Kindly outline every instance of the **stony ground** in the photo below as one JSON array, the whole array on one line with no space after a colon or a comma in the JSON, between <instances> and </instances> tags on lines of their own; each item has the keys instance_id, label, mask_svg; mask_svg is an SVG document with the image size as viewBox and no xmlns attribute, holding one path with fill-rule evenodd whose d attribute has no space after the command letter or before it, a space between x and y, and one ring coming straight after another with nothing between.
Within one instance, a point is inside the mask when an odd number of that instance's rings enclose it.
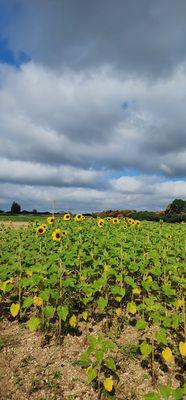
<instances>
[{"instance_id":1,"label":"stony ground","mask_svg":"<svg viewBox=\"0 0 186 400\"><path fill-rule=\"evenodd\" d=\"M15 321L2 320L0 323L0 400L77 400L94 400L99 399L97 391L87 384L87 379L83 370L75 361L85 349L87 345L87 330L83 322L80 327L79 337L68 334L59 345L55 336L44 336L41 332L32 333L24 326ZM142 400L144 394L154 390L151 377L150 372L147 368L143 366L139 358L133 357L130 353L130 344L139 341L138 333L131 327L126 327L120 335L120 343L124 345L125 350L117 355L117 360L119 380L116 390L116 398L122 400ZM157 383L166 384L171 380L172 385L176 387L180 384L178 371L169 372L169 374L161 369L158 363L156 365ZM102 324L95 326L89 326L89 333L96 334L102 330Z\"/></svg>"}]
</instances>

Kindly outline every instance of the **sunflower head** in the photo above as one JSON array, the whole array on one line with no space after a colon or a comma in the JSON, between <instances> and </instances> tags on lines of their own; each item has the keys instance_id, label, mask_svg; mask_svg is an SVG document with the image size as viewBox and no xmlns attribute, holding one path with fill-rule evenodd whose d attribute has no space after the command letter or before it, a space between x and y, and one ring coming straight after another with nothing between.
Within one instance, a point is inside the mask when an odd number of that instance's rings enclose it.
<instances>
[{"instance_id":1,"label":"sunflower head","mask_svg":"<svg viewBox=\"0 0 186 400\"><path fill-rule=\"evenodd\" d=\"M43 229L47 229L47 225L45 224L40 225L45 228Z\"/></svg>"},{"instance_id":2,"label":"sunflower head","mask_svg":"<svg viewBox=\"0 0 186 400\"><path fill-rule=\"evenodd\" d=\"M66 230L65 230L61 232L61 236L64 237L66 237L68 235L68 231Z\"/></svg>"},{"instance_id":3,"label":"sunflower head","mask_svg":"<svg viewBox=\"0 0 186 400\"><path fill-rule=\"evenodd\" d=\"M61 229L58 228L56 229L52 232L52 239L55 241L60 241L62 237L62 234Z\"/></svg>"},{"instance_id":4,"label":"sunflower head","mask_svg":"<svg viewBox=\"0 0 186 400\"><path fill-rule=\"evenodd\" d=\"M119 219L120 218L116 217L112 219L113 224L115 224L119 223Z\"/></svg>"},{"instance_id":5,"label":"sunflower head","mask_svg":"<svg viewBox=\"0 0 186 400\"><path fill-rule=\"evenodd\" d=\"M104 219L100 218L99 218L97 222L97 223L99 227L103 227L104 225L104 221L105 223Z\"/></svg>"},{"instance_id":6,"label":"sunflower head","mask_svg":"<svg viewBox=\"0 0 186 400\"><path fill-rule=\"evenodd\" d=\"M49 217L48 216L47 221L49 224L53 224L55 220L55 218L53 217Z\"/></svg>"},{"instance_id":7,"label":"sunflower head","mask_svg":"<svg viewBox=\"0 0 186 400\"><path fill-rule=\"evenodd\" d=\"M36 230L36 232L40 235L44 234L46 232L46 228L42 225L40 225Z\"/></svg>"},{"instance_id":8,"label":"sunflower head","mask_svg":"<svg viewBox=\"0 0 186 400\"><path fill-rule=\"evenodd\" d=\"M63 217L63 218L65 221L69 221L71 218L71 217L70 213L66 213Z\"/></svg>"},{"instance_id":9,"label":"sunflower head","mask_svg":"<svg viewBox=\"0 0 186 400\"><path fill-rule=\"evenodd\" d=\"M83 215L81 214L76 214L74 218L75 221L79 221L78 222L83 220Z\"/></svg>"}]
</instances>

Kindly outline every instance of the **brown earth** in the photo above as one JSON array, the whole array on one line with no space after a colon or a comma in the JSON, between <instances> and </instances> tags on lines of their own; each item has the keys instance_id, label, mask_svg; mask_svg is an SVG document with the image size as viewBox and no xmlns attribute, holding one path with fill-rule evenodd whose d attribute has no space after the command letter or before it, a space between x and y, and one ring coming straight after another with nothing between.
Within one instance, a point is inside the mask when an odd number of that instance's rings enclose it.
<instances>
[{"instance_id":1,"label":"brown earth","mask_svg":"<svg viewBox=\"0 0 186 400\"><path fill-rule=\"evenodd\" d=\"M68 335L64 337L62 344L58 344L55 337L46 337L40 332L32 333L24 326L15 321L8 321L3 320L0 325L0 400L94 400L99 399L98 391L89 385L88 385L85 373L81 367L75 362L87 346L87 325L81 322L79 328L80 332L79 336ZM125 346L125 351L116 354L117 369L119 381L116 385L116 398L122 400L142 400L145 393L154 390L149 369L143 367L139 358L130 356L130 349L127 353L127 346L138 342L140 334L131 327L127 327L120 335L119 342ZM168 372L163 372L158 363L156 363L157 384L167 384L171 381L172 386L178 387L180 383L175 377L177 372L174 365ZM96 335L102 331L103 323L88 326L89 333Z\"/></svg>"},{"instance_id":2,"label":"brown earth","mask_svg":"<svg viewBox=\"0 0 186 400\"><path fill-rule=\"evenodd\" d=\"M24 227L28 227L30 223L29 222L21 221L0 221L0 226L4 226L6 228L10 227L11 228L18 229Z\"/></svg>"}]
</instances>

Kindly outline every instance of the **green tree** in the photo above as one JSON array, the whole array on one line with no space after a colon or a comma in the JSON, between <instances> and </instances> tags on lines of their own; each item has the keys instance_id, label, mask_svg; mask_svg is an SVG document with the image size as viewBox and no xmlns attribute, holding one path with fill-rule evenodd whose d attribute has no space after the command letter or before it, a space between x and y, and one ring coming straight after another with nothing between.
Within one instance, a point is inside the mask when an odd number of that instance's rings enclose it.
<instances>
[{"instance_id":1,"label":"green tree","mask_svg":"<svg viewBox=\"0 0 186 400\"><path fill-rule=\"evenodd\" d=\"M186 201L185 201L181 199L176 199L170 204L169 204L166 210L166 214L170 215L175 214L179 214L185 212L186 212Z\"/></svg>"},{"instance_id":2,"label":"green tree","mask_svg":"<svg viewBox=\"0 0 186 400\"><path fill-rule=\"evenodd\" d=\"M11 206L11 213L14 214L19 214L21 211L21 206L17 203L14 201Z\"/></svg>"}]
</instances>

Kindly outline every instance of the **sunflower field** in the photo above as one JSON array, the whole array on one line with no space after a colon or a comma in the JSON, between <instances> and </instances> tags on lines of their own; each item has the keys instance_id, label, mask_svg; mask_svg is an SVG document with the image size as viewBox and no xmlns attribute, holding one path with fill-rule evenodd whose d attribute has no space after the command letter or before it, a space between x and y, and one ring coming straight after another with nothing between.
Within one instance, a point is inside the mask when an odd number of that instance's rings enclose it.
<instances>
[{"instance_id":1,"label":"sunflower field","mask_svg":"<svg viewBox=\"0 0 186 400\"><path fill-rule=\"evenodd\" d=\"M186 232L185 224L174 224L142 222L125 218L84 218L82 214L78 214L73 217L68 213L61 217L50 217L43 223L30 223L28 227L14 229L0 225L0 301L1 319L7 319L24 325L32 332L41 332L45 335L50 332L58 344L62 345L64 337L68 335L79 336L83 330L86 338L83 351L74 362L80 366L87 381L87 385L91 385L98 399L131 399L135 397L124 395L122 369L131 357L138 360L151 378L153 390L144 393L144 399L184 399L184 369L186 357L185 276ZM125 334L131 330L136 339L125 343ZM160 371L164 371L166 378L163 385L159 379ZM99 326L98 333L92 328Z\"/></svg>"}]
</instances>

